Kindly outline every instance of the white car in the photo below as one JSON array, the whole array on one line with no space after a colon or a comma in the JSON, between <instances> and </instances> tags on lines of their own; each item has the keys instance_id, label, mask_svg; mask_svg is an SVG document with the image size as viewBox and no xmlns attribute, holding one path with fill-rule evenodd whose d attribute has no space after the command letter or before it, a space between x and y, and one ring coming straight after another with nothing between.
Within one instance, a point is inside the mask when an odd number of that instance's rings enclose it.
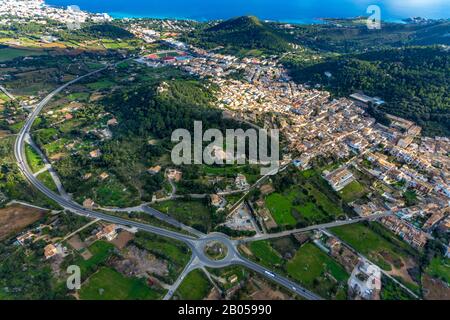
<instances>
[{"instance_id":1,"label":"white car","mask_svg":"<svg viewBox=\"0 0 450 320\"><path fill-rule=\"evenodd\" d=\"M265 273L269 276L274 278L276 276L274 274L268 271L265 271Z\"/></svg>"}]
</instances>

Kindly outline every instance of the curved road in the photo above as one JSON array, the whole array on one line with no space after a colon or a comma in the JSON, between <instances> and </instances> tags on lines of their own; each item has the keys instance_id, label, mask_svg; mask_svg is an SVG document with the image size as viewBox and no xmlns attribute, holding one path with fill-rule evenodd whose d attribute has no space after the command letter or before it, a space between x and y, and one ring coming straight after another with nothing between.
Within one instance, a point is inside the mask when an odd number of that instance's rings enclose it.
<instances>
[{"instance_id":1,"label":"curved road","mask_svg":"<svg viewBox=\"0 0 450 320\"><path fill-rule=\"evenodd\" d=\"M318 300L322 298L295 283L283 277L278 275L267 269L242 257L237 250L237 243L225 235L218 233L214 233L197 238L161 228L117 217L87 209L78 204L59 195L50 190L39 180L35 177L26 160L25 151L25 141L30 132L34 122L44 107L49 103L51 99L69 86L83 79L106 70L109 66L103 68L79 77L63 85L52 92L39 103L30 114L25 124L19 133L14 145L14 152L19 168L28 181L41 192L50 199L57 203L63 208L73 213L102 220L116 224L134 227L140 230L181 241L188 245L192 251L192 258L185 270L191 270L190 266L192 262L196 262L195 268L202 267L222 268L234 264L239 264L257 272L269 279L285 287L289 290L311 300ZM228 254L223 260L215 261L208 258L205 254L203 250L206 244L211 241L221 241L228 249ZM169 296L174 292L168 292ZM182 273L181 279L185 276Z\"/></svg>"}]
</instances>

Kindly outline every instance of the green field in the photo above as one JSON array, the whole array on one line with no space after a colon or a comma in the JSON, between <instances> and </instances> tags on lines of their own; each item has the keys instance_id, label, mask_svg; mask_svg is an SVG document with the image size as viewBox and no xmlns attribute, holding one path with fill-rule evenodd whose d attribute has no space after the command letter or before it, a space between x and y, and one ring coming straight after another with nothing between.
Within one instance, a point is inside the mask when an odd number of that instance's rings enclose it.
<instances>
[{"instance_id":1,"label":"green field","mask_svg":"<svg viewBox=\"0 0 450 320\"><path fill-rule=\"evenodd\" d=\"M292 215L292 204L293 198L292 194L285 196L278 193L273 193L266 198L266 205L272 214L273 217L277 224L282 225L291 225L295 226L297 222L295 218Z\"/></svg>"},{"instance_id":2,"label":"green field","mask_svg":"<svg viewBox=\"0 0 450 320\"><path fill-rule=\"evenodd\" d=\"M103 267L88 279L82 286L79 295L82 300L155 300L161 298L162 293L151 289L145 282L146 281L142 279L125 277L120 273L110 268Z\"/></svg>"},{"instance_id":3,"label":"green field","mask_svg":"<svg viewBox=\"0 0 450 320\"><path fill-rule=\"evenodd\" d=\"M81 102L88 101L89 97L90 97L90 93L84 92L74 92L76 93L71 93L71 94L67 96L67 99L71 101L77 101Z\"/></svg>"},{"instance_id":4,"label":"green field","mask_svg":"<svg viewBox=\"0 0 450 320\"><path fill-rule=\"evenodd\" d=\"M59 139L44 145L43 148L48 156L61 152L64 152L68 150L65 147L67 140L68 139L62 138L60 139Z\"/></svg>"},{"instance_id":5,"label":"green field","mask_svg":"<svg viewBox=\"0 0 450 320\"><path fill-rule=\"evenodd\" d=\"M102 80L92 83L90 83L86 85L89 89L94 90L103 90L112 87L115 83L109 80Z\"/></svg>"},{"instance_id":6,"label":"green field","mask_svg":"<svg viewBox=\"0 0 450 320\"><path fill-rule=\"evenodd\" d=\"M432 260L426 271L432 277L440 279L450 284L450 259L448 258L442 258L436 257L432 259Z\"/></svg>"},{"instance_id":7,"label":"green field","mask_svg":"<svg viewBox=\"0 0 450 320\"><path fill-rule=\"evenodd\" d=\"M277 224L282 225L290 225L294 226L300 222L305 225L328 222L336 219L344 215L342 208L328 197L312 184L306 183L302 189L295 186L282 193L273 193L266 198L266 204Z\"/></svg>"},{"instance_id":8,"label":"green field","mask_svg":"<svg viewBox=\"0 0 450 320\"><path fill-rule=\"evenodd\" d=\"M356 250L365 255L384 270L389 271L394 268L399 269L404 265L403 260L409 257L411 258L414 256L414 252L412 248L404 242L400 240L391 232L378 224L373 226L380 232L376 232L363 224L355 224L351 225L343 226L331 229L338 237L352 246ZM388 237L391 241L386 240ZM384 236L380 235L384 232Z\"/></svg>"},{"instance_id":9,"label":"green field","mask_svg":"<svg viewBox=\"0 0 450 320\"><path fill-rule=\"evenodd\" d=\"M139 204L138 203L138 197L137 190L135 189L128 188L120 182L112 177L110 177L104 181L99 181L99 186L92 190L93 196L94 201L104 206L121 207L127 207Z\"/></svg>"},{"instance_id":10,"label":"green field","mask_svg":"<svg viewBox=\"0 0 450 320\"><path fill-rule=\"evenodd\" d=\"M365 195L366 191L363 185L362 184L355 180L349 184L342 190L339 193L342 198L346 203L350 203L359 199Z\"/></svg>"},{"instance_id":11,"label":"green field","mask_svg":"<svg viewBox=\"0 0 450 320\"><path fill-rule=\"evenodd\" d=\"M273 241L259 241L250 243L249 248L254 256L249 256L252 260L280 274L288 277L323 297L329 299L346 299L347 294L346 285L349 275L342 266L312 243L308 243L299 248L291 238L287 237ZM291 259L283 258L289 254L292 258Z\"/></svg>"},{"instance_id":12,"label":"green field","mask_svg":"<svg viewBox=\"0 0 450 320\"><path fill-rule=\"evenodd\" d=\"M332 297L340 299L346 299L346 293L343 289L336 286L335 280L342 284L346 282L349 276L343 267L336 262L313 244L309 243L301 247L293 258L287 263L286 268L289 275L303 285L324 297Z\"/></svg>"},{"instance_id":13,"label":"green field","mask_svg":"<svg viewBox=\"0 0 450 320\"><path fill-rule=\"evenodd\" d=\"M7 61L12 60L19 57L34 56L41 55L45 55L47 54L43 51L31 50L24 49L6 48L1 48L0 51L0 62L4 62Z\"/></svg>"},{"instance_id":14,"label":"green field","mask_svg":"<svg viewBox=\"0 0 450 320\"><path fill-rule=\"evenodd\" d=\"M33 173L37 172L42 169L44 168L44 164L42 160L37 153L31 146L27 145L26 144L25 149L25 150L27 162L31 169Z\"/></svg>"},{"instance_id":15,"label":"green field","mask_svg":"<svg viewBox=\"0 0 450 320\"><path fill-rule=\"evenodd\" d=\"M224 166L202 165L202 171L204 175L217 176L221 176L229 178L234 178L238 173L244 174L246 178L248 183L251 184L255 183L260 177L260 170L257 166L253 165L222 165Z\"/></svg>"},{"instance_id":16,"label":"green field","mask_svg":"<svg viewBox=\"0 0 450 320\"><path fill-rule=\"evenodd\" d=\"M49 171L45 171L45 172L39 174L37 177L46 187L54 192L58 192L58 190Z\"/></svg>"},{"instance_id":17,"label":"green field","mask_svg":"<svg viewBox=\"0 0 450 320\"><path fill-rule=\"evenodd\" d=\"M88 249L91 252L92 256L89 260L84 260L81 256L77 258L76 262L74 264L79 266L81 270L82 277L83 277L95 271L98 266L107 260L110 256L114 248L113 244L103 241L97 241L91 245Z\"/></svg>"},{"instance_id":18,"label":"green field","mask_svg":"<svg viewBox=\"0 0 450 320\"><path fill-rule=\"evenodd\" d=\"M201 201L175 200L177 201L167 201L151 205L156 209L171 216L177 220L187 225L189 225L203 232L208 232L212 228L211 213L209 207Z\"/></svg>"},{"instance_id":19,"label":"green field","mask_svg":"<svg viewBox=\"0 0 450 320\"><path fill-rule=\"evenodd\" d=\"M8 96L7 95L0 91L0 103L5 102L10 100Z\"/></svg>"},{"instance_id":20,"label":"green field","mask_svg":"<svg viewBox=\"0 0 450 320\"><path fill-rule=\"evenodd\" d=\"M200 300L205 298L210 291L212 287L211 283L209 281L203 271L196 269L188 274L181 284L175 294L182 300Z\"/></svg>"},{"instance_id":21,"label":"green field","mask_svg":"<svg viewBox=\"0 0 450 320\"><path fill-rule=\"evenodd\" d=\"M382 288L380 294L381 299L384 300L396 300L394 301L403 300L414 300L414 298L406 291L404 289L391 279L384 275L382 275Z\"/></svg>"},{"instance_id":22,"label":"green field","mask_svg":"<svg viewBox=\"0 0 450 320\"><path fill-rule=\"evenodd\" d=\"M308 170L300 172L296 169L290 169L274 179L273 184L277 191L271 194L265 198L266 206L271 212L274 219L279 226L290 226L305 227L310 225L324 223L344 218L346 214L353 214L345 209L341 198L328 184L321 176L319 171L313 170Z\"/></svg>"},{"instance_id":23,"label":"green field","mask_svg":"<svg viewBox=\"0 0 450 320\"><path fill-rule=\"evenodd\" d=\"M250 244L250 249L255 256L257 257L260 263L270 268L275 266L279 266L283 264L283 259L277 251L273 249L269 241L257 241Z\"/></svg>"}]
</instances>

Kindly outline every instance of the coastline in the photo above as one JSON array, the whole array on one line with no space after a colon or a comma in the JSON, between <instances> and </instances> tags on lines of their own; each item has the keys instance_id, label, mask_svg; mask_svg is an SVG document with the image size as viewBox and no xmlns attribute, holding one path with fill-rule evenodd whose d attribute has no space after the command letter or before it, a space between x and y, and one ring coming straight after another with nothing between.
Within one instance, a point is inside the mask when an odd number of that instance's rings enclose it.
<instances>
[{"instance_id":1,"label":"coastline","mask_svg":"<svg viewBox=\"0 0 450 320\"><path fill-rule=\"evenodd\" d=\"M226 20L234 17L225 18L221 19L207 18L199 18L185 17L166 15L157 15L141 14L143 15L121 12L107 12L113 19L145 19L168 20L180 20L201 22L202 23L211 21ZM361 17L335 17L317 18L291 19L282 19L278 20L272 19L267 19L260 17L259 18L264 21L289 24L300 25L324 24L328 23L326 19L348 19L348 20L360 18ZM382 22L389 23L405 24L405 18L388 18Z\"/></svg>"}]
</instances>

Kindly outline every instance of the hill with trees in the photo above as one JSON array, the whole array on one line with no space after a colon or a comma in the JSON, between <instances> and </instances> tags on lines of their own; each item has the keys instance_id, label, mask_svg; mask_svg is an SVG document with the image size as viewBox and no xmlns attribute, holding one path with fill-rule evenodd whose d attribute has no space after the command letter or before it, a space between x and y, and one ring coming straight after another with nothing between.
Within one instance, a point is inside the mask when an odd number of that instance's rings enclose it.
<instances>
[{"instance_id":1,"label":"hill with trees","mask_svg":"<svg viewBox=\"0 0 450 320\"><path fill-rule=\"evenodd\" d=\"M84 28L80 30L82 33L96 38L123 39L131 39L135 36L130 32L118 26L111 24L94 24Z\"/></svg>"},{"instance_id":2,"label":"hill with trees","mask_svg":"<svg viewBox=\"0 0 450 320\"><path fill-rule=\"evenodd\" d=\"M296 43L300 45L323 53L330 52L345 54L354 53L360 53L369 51L418 45L433 45L437 44L446 45L450 45L450 21L436 21L423 24L405 23L407 24L395 23L383 23L381 29L368 29L364 19L326 19L327 23L323 24L309 25L296 25L288 29L280 29L280 31L291 35Z\"/></svg>"},{"instance_id":3,"label":"hill with trees","mask_svg":"<svg viewBox=\"0 0 450 320\"><path fill-rule=\"evenodd\" d=\"M288 36L280 32L269 23L260 21L257 17L251 16L243 16L224 21L202 30L192 32L188 37L190 42L199 46L209 48L213 48L219 46L223 46L230 52L237 53L243 49L247 50L255 50L270 54L276 54L290 50Z\"/></svg>"}]
</instances>

